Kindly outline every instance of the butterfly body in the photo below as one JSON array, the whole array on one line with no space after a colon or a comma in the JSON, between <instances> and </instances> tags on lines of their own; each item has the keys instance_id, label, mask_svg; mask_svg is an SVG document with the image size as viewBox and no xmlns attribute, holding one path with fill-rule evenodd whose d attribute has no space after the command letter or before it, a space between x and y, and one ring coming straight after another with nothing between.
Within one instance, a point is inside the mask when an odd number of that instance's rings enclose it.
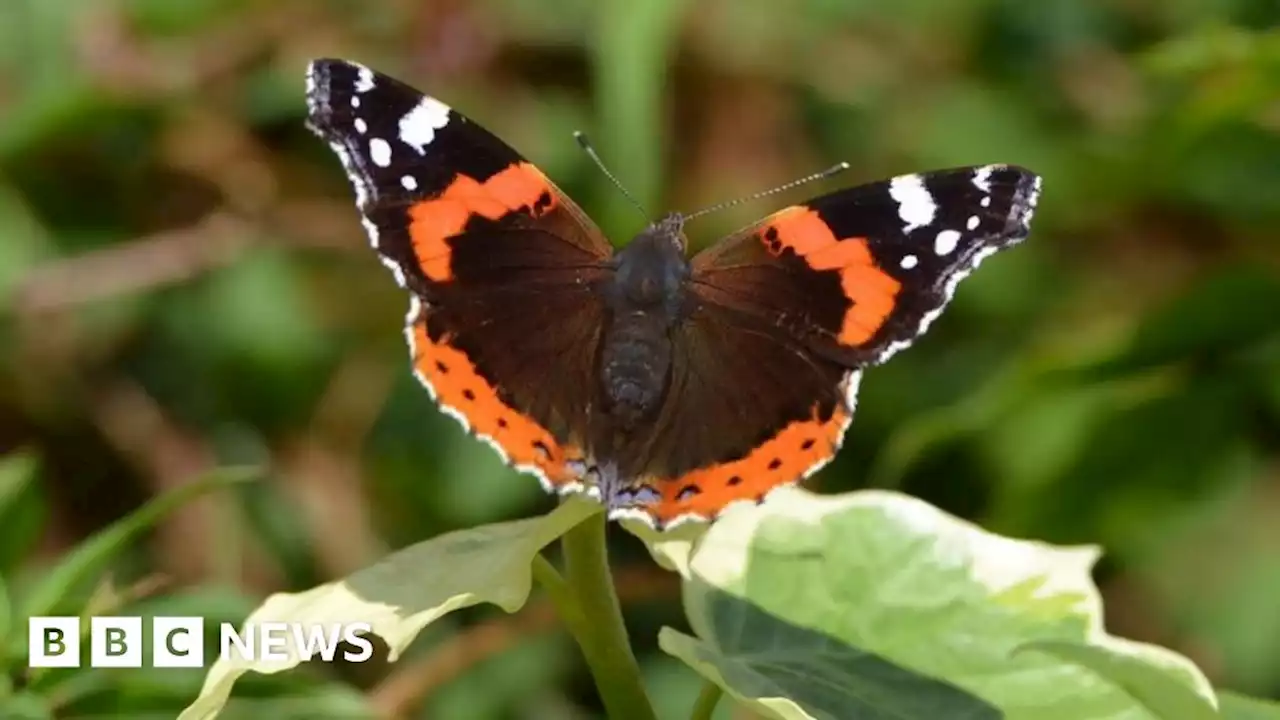
<instances>
[{"instance_id":1,"label":"butterfly body","mask_svg":"<svg viewBox=\"0 0 1280 720\"><path fill-rule=\"evenodd\" d=\"M946 305L958 284L981 260L1025 238L1039 192L1040 178L1016 165L986 165L907 175L838 191L784 208L688 257L683 214L673 213L647 226L618 252L576 204L516 151L447 105L351 61L317 60L308 69L309 124L340 156L356 193L361 218L377 255L411 296L406 331L415 373L441 408L518 469L534 475L552 492L588 492L602 499L614 517L631 516L663 528L687 520L710 520L735 501L760 501L774 488L807 478L835 455L852 418L862 370L885 361L923 334Z\"/></svg>"},{"instance_id":2,"label":"butterfly body","mask_svg":"<svg viewBox=\"0 0 1280 720\"><path fill-rule=\"evenodd\" d=\"M642 431L646 421L651 421L666 393L673 353L672 334L688 314L688 284L691 272L684 250L686 244L682 235L683 217L674 214L646 228L614 256L612 276L602 286L606 311L605 328L601 342L599 368L602 409L623 440Z\"/></svg>"}]
</instances>

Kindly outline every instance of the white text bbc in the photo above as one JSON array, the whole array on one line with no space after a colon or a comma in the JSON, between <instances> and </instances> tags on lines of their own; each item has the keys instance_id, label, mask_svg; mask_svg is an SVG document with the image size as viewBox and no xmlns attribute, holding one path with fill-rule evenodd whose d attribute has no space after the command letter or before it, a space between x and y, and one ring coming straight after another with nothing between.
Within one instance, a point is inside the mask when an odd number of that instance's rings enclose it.
<instances>
[{"instance_id":1,"label":"white text bbc","mask_svg":"<svg viewBox=\"0 0 1280 720\"><path fill-rule=\"evenodd\" d=\"M340 654L342 661L363 663L373 656L373 644L365 635L372 631L369 623L305 623L263 622L239 628L229 623L219 623L219 658L228 661L286 662L294 656L305 662L317 658L327 662L334 661L343 642L351 646ZM132 616L90 617L89 650L89 667L143 667L143 646L147 641L141 617ZM149 636L152 651L151 662L154 667L204 667L205 619L198 617L157 617L152 618ZM79 667L81 663L81 618L64 616L29 617L29 667Z\"/></svg>"}]
</instances>

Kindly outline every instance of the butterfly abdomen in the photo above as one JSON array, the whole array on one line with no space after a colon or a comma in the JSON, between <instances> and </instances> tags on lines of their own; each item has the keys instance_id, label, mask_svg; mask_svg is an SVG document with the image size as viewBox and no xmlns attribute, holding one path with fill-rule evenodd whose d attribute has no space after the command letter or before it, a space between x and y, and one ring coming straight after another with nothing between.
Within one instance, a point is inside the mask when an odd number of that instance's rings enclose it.
<instances>
[{"instance_id":1,"label":"butterfly abdomen","mask_svg":"<svg viewBox=\"0 0 1280 720\"><path fill-rule=\"evenodd\" d=\"M672 359L671 335L684 307L689 266L685 257L677 219L652 224L615 257L615 273L604 289L610 319L605 331L600 356L600 376L606 407L616 430L629 433L655 414L665 395Z\"/></svg>"},{"instance_id":2,"label":"butterfly abdomen","mask_svg":"<svg viewBox=\"0 0 1280 720\"><path fill-rule=\"evenodd\" d=\"M621 316L615 316L602 348L600 365L602 386L606 399L605 405L616 429L625 432L632 431L653 414L659 406L665 392L671 361L671 345L663 318L654 313L635 312Z\"/></svg>"}]
</instances>

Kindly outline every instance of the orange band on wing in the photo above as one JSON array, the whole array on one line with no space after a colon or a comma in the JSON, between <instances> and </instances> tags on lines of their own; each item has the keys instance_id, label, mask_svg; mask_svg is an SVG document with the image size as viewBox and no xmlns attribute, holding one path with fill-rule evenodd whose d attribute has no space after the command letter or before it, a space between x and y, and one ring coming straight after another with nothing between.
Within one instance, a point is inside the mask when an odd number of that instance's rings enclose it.
<instances>
[{"instance_id":1,"label":"orange band on wing","mask_svg":"<svg viewBox=\"0 0 1280 720\"><path fill-rule=\"evenodd\" d=\"M884 324L892 313L902 284L877 266L865 238L836 238L829 227L814 210L801 206L794 206L775 213L761 233L762 241L772 254L779 255L788 248L815 270L836 270L840 273L842 290L852 305L845 314L838 338L843 344L856 345L869 341Z\"/></svg>"},{"instance_id":2,"label":"orange band on wing","mask_svg":"<svg viewBox=\"0 0 1280 720\"><path fill-rule=\"evenodd\" d=\"M477 371L475 366L464 353L448 345L447 341L433 342L425 329L425 322L416 322L413 327L414 367L420 378L429 385L437 402L449 411L463 416L471 432L494 443L506 455L505 460L519 469L536 471L553 489L578 481L580 472L571 468L570 463L582 461L583 454L577 447L561 444L540 424L504 403L493 386Z\"/></svg>"},{"instance_id":3,"label":"orange band on wing","mask_svg":"<svg viewBox=\"0 0 1280 720\"><path fill-rule=\"evenodd\" d=\"M507 167L482 183L466 175L459 175L439 196L416 203L409 208L409 233L416 257L426 276L433 281L444 282L452 279L451 252L448 239L461 233L473 215L495 220L511 212L523 209L534 217L543 215L556 205L556 196L545 176L530 163L518 163Z\"/></svg>"},{"instance_id":4,"label":"orange band on wing","mask_svg":"<svg viewBox=\"0 0 1280 720\"><path fill-rule=\"evenodd\" d=\"M761 500L771 489L799 480L829 460L836 454L851 413L839 405L829 419L821 420L815 407L812 419L793 422L741 459L690 472L678 478L658 480L650 484L661 493L661 500L647 509L661 526L682 515L695 515L707 518L715 517L727 504L736 500Z\"/></svg>"}]
</instances>

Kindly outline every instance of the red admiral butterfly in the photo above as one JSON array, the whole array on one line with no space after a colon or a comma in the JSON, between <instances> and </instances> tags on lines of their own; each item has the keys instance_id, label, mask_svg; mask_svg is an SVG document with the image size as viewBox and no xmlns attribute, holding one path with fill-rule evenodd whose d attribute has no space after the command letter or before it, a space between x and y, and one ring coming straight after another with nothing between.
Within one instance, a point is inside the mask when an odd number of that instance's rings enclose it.
<instances>
[{"instance_id":1,"label":"red admiral butterfly","mask_svg":"<svg viewBox=\"0 0 1280 720\"><path fill-rule=\"evenodd\" d=\"M884 361L922 335L950 299L958 282L984 258L1027 237L1041 179L1019 166L993 165L944 170L858 186L787 207L687 259L683 215L675 212L650 225L617 253L586 213L507 144L439 101L356 63L323 58L308 69L309 126L340 156L354 187L364 226L382 261L411 296L406 332L416 374L441 408L520 470L536 475L550 492L588 492L604 501L612 517L634 516L661 528L689 519L712 519L734 500L761 501L770 490L809 477L833 457L852 418L861 369Z\"/></svg>"}]
</instances>

